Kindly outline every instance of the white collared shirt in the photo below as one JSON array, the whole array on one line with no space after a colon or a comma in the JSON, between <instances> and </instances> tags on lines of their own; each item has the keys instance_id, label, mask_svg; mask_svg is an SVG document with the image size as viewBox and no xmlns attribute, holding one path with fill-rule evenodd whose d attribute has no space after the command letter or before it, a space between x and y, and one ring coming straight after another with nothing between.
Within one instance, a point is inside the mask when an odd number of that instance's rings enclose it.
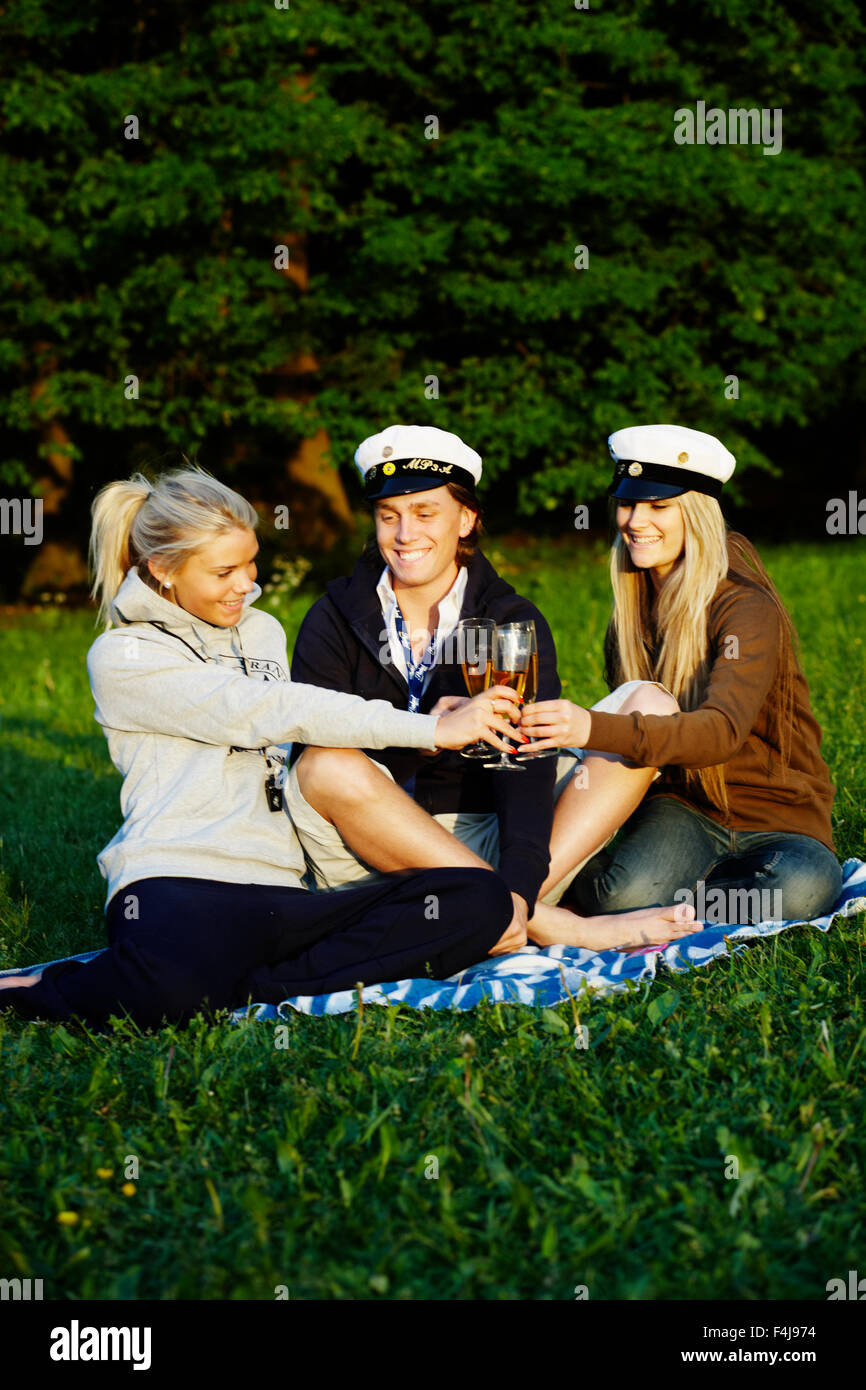
<instances>
[{"instance_id":1,"label":"white collared shirt","mask_svg":"<svg viewBox=\"0 0 866 1390\"><path fill-rule=\"evenodd\" d=\"M390 658L396 669L409 681L403 647L398 634L396 621L397 601L391 584L389 568L385 566L376 589L382 611L390 652ZM454 629L460 618L468 576L467 566L460 566L457 577L449 591L439 602L439 622L436 630L440 651L444 642ZM425 677L425 690L434 668L432 666Z\"/></svg>"}]
</instances>

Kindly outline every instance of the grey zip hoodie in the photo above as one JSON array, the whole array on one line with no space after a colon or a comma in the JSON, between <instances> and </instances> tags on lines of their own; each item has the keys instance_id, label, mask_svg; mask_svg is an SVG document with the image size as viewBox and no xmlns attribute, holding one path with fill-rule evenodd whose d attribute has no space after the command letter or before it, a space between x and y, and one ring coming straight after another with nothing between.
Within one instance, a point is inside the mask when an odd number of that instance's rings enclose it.
<instances>
[{"instance_id":1,"label":"grey zip hoodie","mask_svg":"<svg viewBox=\"0 0 866 1390\"><path fill-rule=\"evenodd\" d=\"M98 637L88 652L87 667L98 720L105 732L112 761L122 775L121 808L125 823L96 859L108 885L106 905L120 888L142 877L165 876L298 887L305 866L303 852L286 810L270 811L265 793L265 777L273 770L281 787L291 743L378 749L396 746L434 749L437 718L397 710L389 703L291 682L285 632L276 618L252 606L262 592L257 584L247 596L237 625L222 629L194 616L153 590L131 568L110 609L115 626Z\"/></svg>"}]
</instances>

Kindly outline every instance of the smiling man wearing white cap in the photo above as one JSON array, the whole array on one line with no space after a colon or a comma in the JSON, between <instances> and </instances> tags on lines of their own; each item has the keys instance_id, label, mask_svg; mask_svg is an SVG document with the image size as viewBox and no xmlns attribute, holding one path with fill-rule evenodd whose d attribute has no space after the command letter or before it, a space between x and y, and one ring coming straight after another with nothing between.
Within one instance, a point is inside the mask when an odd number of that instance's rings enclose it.
<instances>
[{"instance_id":1,"label":"smiling man wearing white cap","mask_svg":"<svg viewBox=\"0 0 866 1390\"><path fill-rule=\"evenodd\" d=\"M429 426L394 425L364 440L354 455L377 532L351 576L333 581L303 621L293 653L292 678L382 700L411 711L442 711L467 698L461 667L446 643L462 617L488 618L496 622L534 620L539 641L539 687L550 699L560 692L553 639L542 614L504 582L477 548L482 509L474 490L482 471L482 458L453 433ZM510 888L515 910L511 933L498 953L525 945L527 920L546 870L557 760L541 761L526 776L502 777L461 756L420 758L410 749L352 751L312 748L295 762L286 787L286 798L318 887L333 888L370 880L379 873L434 864L492 863Z\"/></svg>"}]
</instances>

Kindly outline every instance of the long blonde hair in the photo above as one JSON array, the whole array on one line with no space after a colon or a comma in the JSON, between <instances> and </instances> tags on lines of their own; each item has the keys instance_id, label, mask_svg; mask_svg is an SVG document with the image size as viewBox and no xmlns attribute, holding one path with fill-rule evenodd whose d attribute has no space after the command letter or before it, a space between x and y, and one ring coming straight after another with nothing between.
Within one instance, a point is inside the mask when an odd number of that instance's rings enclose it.
<instances>
[{"instance_id":1,"label":"long blonde hair","mask_svg":"<svg viewBox=\"0 0 866 1390\"><path fill-rule=\"evenodd\" d=\"M168 574L174 574L199 548L234 529L255 529L259 518L251 503L195 464L163 473L153 483L140 473L104 486L93 501L89 554L93 597L98 603L97 623L112 627L111 605L129 569L136 568L142 580L158 592L163 587L150 572L146 561L158 558Z\"/></svg>"},{"instance_id":2,"label":"long blonde hair","mask_svg":"<svg viewBox=\"0 0 866 1390\"><path fill-rule=\"evenodd\" d=\"M743 535L728 531L717 499L692 490L678 496L684 527L683 553L657 596L649 573L635 568L623 537L617 532L611 552L610 570L614 604L605 644L606 676L611 685L634 679L658 681L669 689L685 712L697 709L705 699L713 657L709 647L708 616L711 602L720 582L727 577L733 582L763 590L773 601L781 618L774 690L775 727L771 730L783 774L789 762L792 730L794 682L797 669L792 622L755 549ZM686 787L699 785L706 799L727 815L728 805L724 764L698 769L677 769L673 781L682 776Z\"/></svg>"}]
</instances>

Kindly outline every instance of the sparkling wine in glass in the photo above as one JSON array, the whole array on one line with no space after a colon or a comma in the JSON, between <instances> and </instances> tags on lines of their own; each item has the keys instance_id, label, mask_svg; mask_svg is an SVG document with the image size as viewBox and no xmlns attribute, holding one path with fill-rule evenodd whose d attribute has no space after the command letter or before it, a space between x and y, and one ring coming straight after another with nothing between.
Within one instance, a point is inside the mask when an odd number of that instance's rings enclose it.
<instances>
[{"instance_id":1,"label":"sparkling wine in glass","mask_svg":"<svg viewBox=\"0 0 866 1390\"><path fill-rule=\"evenodd\" d=\"M532 646L530 634L522 623L496 625L493 637L493 668L491 685L502 685L515 689L522 699L531 664ZM525 771L520 763L513 761L510 755L502 752L497 760L484 765L490 769L501 771Z\"/></svg>"},{"instance_id":2,"label":"sparkling wine in glass","mask_svg":"<svg viewBox=\"0 0 866 1390\"><path fill-rule=\"evenodd\" d=\"M532 652L530 666L524 688L523 695L524 706L534 703L537 698L538 690L538 650L537 635L534 620L525 620L515 625L526 629L530 636ZM523 748L521 754L528 761L532 761L536 758L555 757L559 755L560 749L547 749L537 754L531 754L527 748ZM530 737L530 744L539 741L538 737Z\"/></svg>"},{"instance_id":3,"label":"sparkling wine in glass","mask_svg":"<svg viewBox=\"0 0 866 1390\"><path fill-rule=\"evenodd\" d=\"M456 631L457 643L457 655L461 665L464 679L470 698L490 687L492 672L492 651L495 623L491 620L468 619L459 621ZM461 756L469 758L490 758L492 749L482 739L461 750Z\"/></svg>"}]
</instances>

